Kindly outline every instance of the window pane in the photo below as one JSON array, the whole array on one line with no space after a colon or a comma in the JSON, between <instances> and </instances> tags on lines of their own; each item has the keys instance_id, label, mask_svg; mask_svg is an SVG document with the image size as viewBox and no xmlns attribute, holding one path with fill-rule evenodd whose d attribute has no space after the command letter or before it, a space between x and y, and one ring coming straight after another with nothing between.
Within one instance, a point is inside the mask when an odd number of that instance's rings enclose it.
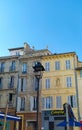
<instances>
[{"instance_id":1,"label":"window pane","mask_svg":"<svg viewBox=\"0 0 82 130\"><path fill-rule=\"evenodd\" d=\"M48 97L44 99L46 99L46 108L52 108L53 100L52 102L52 97Z\"/></svg>"},{"instance_id":2,"label":"window pane","mask_svg":"<svg viewBox=\"0 0 82 130\"><path fill-rule=\"evenodd\" d=\"M50 88L50 79L46 79L45 81L45 85L46 89Z\"/></svg>"},{"instance_id":3,"label":"window pane","mask_svg":"<svg viewBox=\"0 0 82 130\"><path fill-rule=\"evenodd\" d=\"M75 95L72 95L68 96L68 103L72 106L70 107L76 108L77 104L76 100L76 96Z\"/></svg>"},{"instance_id":4,"label":"window pane","mask_svg":"<svg viewBox=\"0 0 82 130\"><path fill-rule=\"evenodd\" d=\"M66 77L66 85L67 87L71 87L72 86L72 82L71 77Z\"/></svg>"},{"instance_id":5,"label":"window pane","mask_svg":"<svg viewBox=\"0 0 82 130\"><path fill-rule=\"evenodd\" d=\"M60 63L61 62L57 61L55 63L55 70L60 70Z\"/></svg>"},{"instance_id":6,"label":"window pane","mask_svg":"<svg viewBox=\"0 0 82 130\"><path fill-rule=\"evenodd\" d=\"M57 96L56 99L56 108L62 108L62 103L61 96Z\"/></svg>"},{"instance_id":7,"label":"window pane","mask_svg":"<svg viewBox=\"0 0 82 130\"><path fill-rule=\"evenodd\" d=\"M22 72L25 73L27 72L27 63L23 63L22 68Z\"/></svg>"},{"instance_id":8,"label":"window pane","mask_svg":"<svg viewBox=\"0 0 82 130\"><path fill-rule=\"evenodd\" d=\"M50 71L50 63L48 62L46 63L45 64L45 71Z\"/></svg>"},{"instance_id":9,"label":"window pane","mask_svg":"<svg viewBox=\"0 0 82 130\"><path fill-rule=\"evenodd\" d=\"M67 70L70 69L70 60L66 60L66 68Z\"/></svg>"}]
</instances>

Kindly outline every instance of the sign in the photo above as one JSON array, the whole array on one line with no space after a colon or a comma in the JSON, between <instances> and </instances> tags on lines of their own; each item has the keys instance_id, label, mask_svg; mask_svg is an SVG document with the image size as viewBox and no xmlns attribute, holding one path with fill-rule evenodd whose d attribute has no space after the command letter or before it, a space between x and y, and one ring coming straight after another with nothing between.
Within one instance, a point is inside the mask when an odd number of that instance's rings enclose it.
<instances>
[{"instance_id":1,"label":"sign","mask_svg":"<svg viewBox=\"0 0 82 130\"><path fill-rule=\"evenodd\" d=\"M51 113L51 115L64 115L64 110L52 110Z\"/></svg>"},{"instance_id":2,"label":"sign","mask_svg":"<svg viewBox=\"0 0 82 130\"><path fill-rule=\"evenodd\" d=\"M60 115L64 115L64 113L65 115L64 110L49 110L45 111L42 112L44 112L44 116L51 116Z\"/></svg>"}]
</instances>

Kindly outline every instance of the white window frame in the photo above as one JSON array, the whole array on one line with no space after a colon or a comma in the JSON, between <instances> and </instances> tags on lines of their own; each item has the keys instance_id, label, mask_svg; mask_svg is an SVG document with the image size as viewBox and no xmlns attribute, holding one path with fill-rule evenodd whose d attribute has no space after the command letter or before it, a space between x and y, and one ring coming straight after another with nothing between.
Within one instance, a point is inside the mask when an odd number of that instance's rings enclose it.
<instances>
[{"instance_id":1,"label":"white window frame","mask_svg":"<svg viewBox=\"0 0 82 130\"><path fill-rule=\"evenodd\" d=\"M66 86L67 88L72 87L72 78L70 77L66 77Z\"/></svg>"},{"instance_id":2,"label":"white window frame","mask_svg":"<svg viewBox=\"0 0 82 130\"><path fill-rule=\"evenodd\" d=\"M55 70L60 70L60 61L56 61L55 64Z\"/></svg>"},{"instance_id":3,"label":"white window frame","mask_svg":"<svg viewBox=\"0 0 82 130\"><path fill-rule=\"evenodd\" d=\"M66 60L66 70L69 70L71 66L70 65L70 60Z\"/></svg>"},{"instance_id":4,"label":"white window frame","mask_svg":"<svg viewBox=\"0 0 82 130\"><path fill-rule=\"evenodd\" d=\"M62 108L62 97L60 96L56 96L56 108Z\"/></svg>"},{"instance_id":5,"label":"white window frame","mask_svg":"<svg viewBox=\"0 0 82 130\"><path fill-rule=\"evenodd\" d=\"M27 72L27 63L25 62L23 62L22 67L22 72L25 73Z\"/></svg>"},{"instance_id":6,"label":"white window frame","mask_svg":"<svg viewBox=\"0 0 82 130\"><path fill-rule=\"evenodd\" d=\"M21 97L21 103L20 107L21 111L24 111L25 109L25 97Z\"/></svg>"},{"instance_id":7,"label":"white window frame","mask_svg":"<svg viewBox=\"0 0 82 130\"><path fill-rule=\"evenodd\" d=\"M19 78L18 89L19 93L21 91L26 91L26 86L27 82L26 84L27 80L26 78Z\"/></svg>"},{"instance_id":8,"label":"white window frame","mask_svg":"<svg viewBox=\"0 0 82 130\"><path fill-rule=\"evenodd\" d=\"M76 108L77 106L76 95L71 95L67 97L67 100L69 104L70 104L72 108Z\"/></svg>"},{"instance_id":9,"label":"white window frame","mask_svg":"<svg viewBox=\"0 0 82 130\"><path fill-rule=\"evenodd\" d=\"M49 79L45 79L45 88L48 89L50 88L50 79L48 78Z\"/></svg>"},{"instance_id":10,"label":"white window frame","mask_svg":"<svg viewBox=\"0 0 82 130\"><path fill-rule=\"evenodd\" d=\"M51 109L53 106L53 97L51 96L47 96L49 97L42 97L42 109Z\"/></svg>"},{"instance_id":11,"label":"white window frame","mask_svg":"<svg viewBox=\"0 0 82 130\"><path fill-rule=\"evenodd\" d=\"M50 71L50 62L46 62L45 65L45 71Z\"/></svg>"},{"instance_id":12,"label":"white window frame","mask_svg":"<svg viewBox=\"0 0 82 130\"><path fill-rule=\"evenodd\" d=\"M35 96L30 96L30 111L36 111L37 109L37 97Z\"/></svg>"}]
</instances>

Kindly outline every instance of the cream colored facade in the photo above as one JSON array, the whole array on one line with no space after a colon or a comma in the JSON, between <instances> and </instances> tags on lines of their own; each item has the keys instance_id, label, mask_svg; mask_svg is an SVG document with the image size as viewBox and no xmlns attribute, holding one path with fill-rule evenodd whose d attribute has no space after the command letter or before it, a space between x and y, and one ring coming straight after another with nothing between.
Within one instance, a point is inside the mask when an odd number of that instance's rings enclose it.
<instances>
[{"instance_id":1,"label":"cream colored facade","mask_svg":"<svg viewBox=\"0 0 82 130\"><path fill-rule=\"evenodd\" d=\"M14 107L15 107L16 102L15 97L16 99L16 90L17 86L18 74L18 68L17 70L18 66L19 62L18 64L18 59L15 55L12 60L12 57L1 57L0 60L0 108L5 108L7 101L9 105L9 108ZM12 67L12 63L13 63L16 62L16 64L15 68Z\"/></svg>"},{"instance_id":2,"label":"cream colored facade","mask_svg":"<svg viewBox=\"0 0 82 130\"><path fill-rule=\"evenodd\" d=\"M81 100L81 90L77 90L79 91L76 90L80 88L77 86L77 81L75 68L76 68L78 64L78 60L77 56L75 52L71 52L69 53L55 54L47 56L42 57L42 63L45 67L45 71L46 70L43 75L42 82L42 88L41 95L44 100L43 99L44 103L42 104L43 108L42 111L53 110L62 110L63 108L63 104L65 103L69 103L72 107L72 109L77 120L80 118L80 112L82 109L81 105L82 100L79 101L80 98ZM81 88L81 80L79 80L79 82ZM78 95L79 94L80 94L78 99ZM76 128L74 129L78 129L80 128Z\"/></svg>"}]
</instances>

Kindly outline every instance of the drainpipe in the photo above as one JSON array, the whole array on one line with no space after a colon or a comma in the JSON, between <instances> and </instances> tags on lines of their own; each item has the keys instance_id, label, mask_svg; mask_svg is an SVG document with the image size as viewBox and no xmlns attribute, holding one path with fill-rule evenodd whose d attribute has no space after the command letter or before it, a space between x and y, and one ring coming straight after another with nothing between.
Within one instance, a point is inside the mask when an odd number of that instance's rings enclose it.
<instances>
[{"instance_id":1,"label":"drainpipe","mask_svg":"<svg viewBox=\"0 0 82 130\"><path fill-rule=\"evenodd\" d=\"M80 111L79 104L79 100L78 87L77 74L76 70L75 69L75 55L74 57L74 70L75 78L75 82L76 94L77 106L78 119L80 122L81 117L80 116Z\"/></svg>"}]
</instances>

